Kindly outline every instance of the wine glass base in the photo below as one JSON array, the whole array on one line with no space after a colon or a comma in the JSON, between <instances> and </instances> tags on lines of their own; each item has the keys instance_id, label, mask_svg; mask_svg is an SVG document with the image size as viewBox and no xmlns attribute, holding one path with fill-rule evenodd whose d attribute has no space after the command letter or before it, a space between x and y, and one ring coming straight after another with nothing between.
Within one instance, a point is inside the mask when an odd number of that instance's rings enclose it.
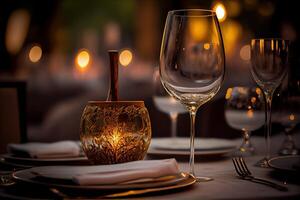
<instances>
[{"instance_id":1,"label":"wine glass base","mask_svg":"<svg viewBox=\"0 0 300 200\"><path fill-rule=\"evenodd\" d=\"M213 178L207 177L201 177L197 176L196 179L197 182L206 182L214 180Z\"/></svg>"},{"instance_id":2,"label":"wine glass base","mask_svg":"<svg viewBox=\"0 0 300 200\"><path fill-rule=\"evenodd\" d=\"M279 152L280 155L298 155L300 153L298 149L291 149L285 148L287 149L281 149Z\"/></svg>"},{"instance_id":3,"label":"wine glass base","mask_svg":"<svg viewBox=\"0 0 300 200\"><path fill-rule=\"evenodd\" d=\"M260 160L255 164L255 166L263 168L270 168L268 161L266 158L264 158Z\"/></svg>"}]
</instances>

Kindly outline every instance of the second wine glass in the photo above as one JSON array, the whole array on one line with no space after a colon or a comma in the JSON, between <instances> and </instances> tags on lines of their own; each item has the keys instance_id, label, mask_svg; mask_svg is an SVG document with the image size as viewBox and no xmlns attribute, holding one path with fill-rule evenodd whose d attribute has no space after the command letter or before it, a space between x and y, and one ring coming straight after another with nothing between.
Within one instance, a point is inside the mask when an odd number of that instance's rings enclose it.
<instances>
[{"instance_id":1,"label":"second wine glass","mask_svg":"<svg viewBox=\"0 0 300 200\"><path fill-rule=\"evenodd\" d=\"M186 107L190 114L191 123L190 126L190 159L189 163L190 167L190 174L196 177L194 169L194 150L195 122L196 114L199 107L207 102L214 97L220 88L225 75L225 58L223 42L217 17L215 12L210 10L193 9L191 10L177 10L169 12L166 21L161 47L160 60L160 74L161 80L167 92ZM197 181L208 181L213 179L208 177L197 177Z\"/></svg>"},{"instance_id":2,"label":"second wine glass","mask_svg":"<svg viewBox=\"0 0 300 200\"><path fill-rule=\"evenodd\" d=\"M265 108L266 116L266 122L265 120L266 128L265 134L266 146L266 152L264 160L259 161L258 165L262 167L269 167L268 162L270 155L270 146L271 124L271 110L273 94L275 90L281 83L288 70L288 49L289 43L287 40L279 39L252 39L251 42L251 73L255 81L258 85L263 91L266 103L266 110Z\"/></svg>"}]
</instances>

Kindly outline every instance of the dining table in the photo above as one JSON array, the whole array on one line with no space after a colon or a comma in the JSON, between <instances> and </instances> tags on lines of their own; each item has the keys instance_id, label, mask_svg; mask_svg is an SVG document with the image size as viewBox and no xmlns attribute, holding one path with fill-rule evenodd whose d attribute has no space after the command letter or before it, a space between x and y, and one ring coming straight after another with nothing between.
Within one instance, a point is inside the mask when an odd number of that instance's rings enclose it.
<instances>
[{"instance_id":1,"label":"dining table","mask_svg":"<svg viewBox=\"0 0 300 200\"><path fill-rule=\"evenodd\" d=\"M300 199L300 180L297 175L278 170L271 168L262 168L255 165L258 161L264 157L265 147L265 141L263 136L252 136L251 140L255 149L255 155L244 157L246 163L253 175L268 180L286 187L288 191L281 191L267 185L249 181L239 178L235 170L232 160L235 153L230 153L220 157L207 157L196 156L195 163L195 174L199 176L207 176L213 178L213 181L203 182L197 182L191 186L173 190L150 193L134 196L123 197L121 198L140 199L218 199L222 200L237 199L245 199L249 200L254 199ZM68 197L63 197L55 194L51 188L43 186L33 185L26 183L17 182L16 184L9 186L0 186L0 199L68 199ZM276 156L279 149L284 139L284 133L279 133L271 137L271 147L272 156ZM181 171L188 172L189 168L188 157L178 157L177 160ZM300 147L300 133L298 130L294 135L296 146ZM4 173L6 169L2 162L0 165L0 173ZM157 157L148 155L145 159L161 159ZM93 197L86 197L86 199L90 198L94 199L103 198L103 196L95 196ZM242 141L241 138L234 139L237 143ZM169 157L165 155L162 157Z\"/></svg>"}]
</instances>

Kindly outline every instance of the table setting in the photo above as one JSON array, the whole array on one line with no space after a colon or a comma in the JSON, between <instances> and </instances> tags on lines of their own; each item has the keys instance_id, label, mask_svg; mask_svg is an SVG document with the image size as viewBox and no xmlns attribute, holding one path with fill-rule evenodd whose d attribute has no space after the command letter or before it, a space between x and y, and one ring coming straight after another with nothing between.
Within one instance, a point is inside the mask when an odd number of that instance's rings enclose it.
<instances>
[{"instance_id":1,"label":"table setting","mask_svg":"<svg viewBox=\"0 0 300 200\"><path fill-rule=\"evenodd\" d=\"M0 199L102 199L119 198L166 199L298 199L300 195L300 187L298 178L300 171L300 158L297 148L300 144L299 118L300 120L299 101L294 104L287 104L293 107L283 111L288 117L287 124L294 130L293 135L287 129L285 134L272 135L272 101L276 89L280 87L288 73L288 53L289 41L284 39L253 39L249 42L251 46L251 74L258 87L233 86L226 89L224 115L229 126L240 131L242 137L235 139L197 137L196 122L197 111L218 94L225 77L225 51L219 21L214 11L201 9L169 10L166 20L161 45L159 67L155 69L153 77L156 90L153 100L158 109L168 114L172 122L170 137L152 137L151 117L143 100L121 100L119 96L119 79L118 75L119 57L119 50L109 50L110 72L109 90L106 101L90 100L82 112L80 124L73 124L81 130L77 141L67 140L52 142L43 142L13 143L7 144L7 153L0 155ZM189 113L190 118L189 137L178 137L176 128L177 116L181 113ZM266 129L265 136L252 136L251 132L261 128L264 124ZM281 110L275 110L274 118L282 122L285 118L279 118ZM214 126L213 122L209 125Z\"/></svg>"}]
</instances>

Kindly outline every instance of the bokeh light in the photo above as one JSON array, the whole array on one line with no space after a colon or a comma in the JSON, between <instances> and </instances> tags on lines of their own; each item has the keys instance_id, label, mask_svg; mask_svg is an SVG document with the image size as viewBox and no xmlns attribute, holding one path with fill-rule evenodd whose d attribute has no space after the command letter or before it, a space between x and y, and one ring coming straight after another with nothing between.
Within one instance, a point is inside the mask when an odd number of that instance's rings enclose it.
<instances>
[{"instance_id":1,"label":"bokeh light","mask_svg":"<svg viewBox=\"0 0 300 200\"><path fill-rule=\"evenodd\" d=\"M34 63L38 62L41 59L42 55L42 50L40 46L38 45L36 45L32 47L29 52L29 60Z\"/></svg>"},{"instance_id":2,"label":"bokeh light","mask_svg":"<svg viewBox=\"0 0 300 200\"><path fill-rule=\"evenodd\" d=\"M77 54L76 61L77 65L82 69L86 68L89 64L90 60L90 55L88 51L86 50L82 50Z\"/></svg>"},{"instance_id":3,"label":"bokeh light","mask_svg":"<svg viewBox=\"0 0 300 200\"><path fill-rule=\"evenodd\" d=\"M292 121L296 120L295 119L295 115L294 114L290 114L292 115L289 115L289 119Z\"/></svg>"},{"instance_id":4,"label":"bokeh light","mask_svg":"<svg viewBox=\"0 0 300 200\"><path fill-rule=\"evenodd\" d=\"M119 61L121 65L126 66L127 66L131 63L133 56L132 52L129 50L124 50L120 53L119 57Z\"/></svg>"},{"instance_id":5,"label":"bokeh light","mask_svg":"<svg viewBox=\"0 0 300 200\"><path fill-rule=\"evenodd\" d=\"M205 43L203 46L205 50L209 50L210 48L210 44L209 43Z\"/></svg>"},{"instance_id":6,"label":"bokeh light","mask_svg":"<svg viewBox=\"0 0 300 200\"><path fill-rule=\"evenodd\" d=\"M250 59L250 55L251 57L250 52L250 45L244 45L240 50L240 55L241 59L245 61L249 61Z\"/></svg>"},{"instance_id":7,"label":"bokeh light","mask_svg":"<svg viewBox=\"0 0 300 200\"><path fill-rule=\"evenodd\" d=\"M30 15L28 11L24 9L19 9L14 11L13 11L9 18L7 22L7 26L5 36L5 42L6 48L9 53L14 55L18 53L23 45L23 44L28 33L28 31L30 23Z\"/></svg>"},{"instance_id":8,"label":"bokeh light","mask_svg":"<svg viewBox=\"0 0 300 200\"><path fill-rule=\"evenodd\" d=\"M226 10L225 6L221 3L217 3L213 8L213 9L216 13L218 20L221 22L225 21L225 20L227 16Z\"/></svg>"}]
</instances>

